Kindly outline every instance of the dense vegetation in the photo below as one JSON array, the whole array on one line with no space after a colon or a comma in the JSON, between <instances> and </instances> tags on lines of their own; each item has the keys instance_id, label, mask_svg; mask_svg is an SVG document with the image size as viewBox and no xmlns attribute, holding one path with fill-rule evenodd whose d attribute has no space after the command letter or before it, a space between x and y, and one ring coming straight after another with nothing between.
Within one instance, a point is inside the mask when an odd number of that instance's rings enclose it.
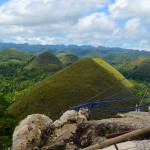
<instances>
[{"instance_id":1,"label":"dense vegetation","mask_svg":"<svg viewBox=\"0 0 150 150\"><path fill-rule=\"evenodd\" d=\"M124 78L121 74L102 59L92 59L84 58L76 62L72 65L66 68L38 83L25 97L20 100L12 104L9 108L9 112L16 116L17 118L22 119L27 115L33 113L40 113L48 115L52 118L57 118L61 115L62 111L66 110L71 106L76 105L86 100L101 91L108 87L115 82ZM111 94L115 93L132 86L131 82L125 80L120 84L119 84L108 93L101 96L103 97L108 96Z\"/></svg>"},{"instance_id":2,"label":"dense vegetation","mask_svg":"<svg viewBox=\"0 0 150 150\"><path fill-rule=\"evenodd\" d=\"M33 51L37 53L45 51L45 49L49 50L55 54L62 53L70 52L80 57L90 56L94 56L92 55L95 54L94 57L97 56L95 57L101 56L99 57L103 58L109 62L115 64L129 61L135 58L137 58L141 56L148 57L150 57L150 52L142 50L142 51L137 50L120 48L104 47L103 46L95 47L87 45L80 46L74 45L67 45L69 46L63 45L38 45L20 44L4 43L0 43L0 50L2 50L8 47L12 47L26 51Z\"/></svg>"},{"instance_id":3,"label":"dense vegetation","mask_svg":"<svg viewBox=\"0 0 150 150\"><path fill-rule=\"evenodd\" d=\"M140 70L138 70L133 74L129 77L135 80L145 81L146 80L149 78L150 78L150 58L140 57L137 58L127 63L124 63L118 64L115 66L120 72L126 76L127 76L132 72L134 72L134 70L138 69Z\"/></svg>"},{"instance_id":4,"label":"dense vegetation","mask_svg":"<svg viewBox=\"0 0 150 150\"><path fill-rule=\"evenodd\" d=\"M32 61L24 67L26 68L24 69L30 69L28 70L33 69L40 69L44 68L48 70L52 70L59 69L59 68L64 66L63 65L61 62L55 55L48 51L46 51L40 54L36 57L34 57Z\"/></svg>"},{"instance_id":5,"label":"dense vegetation","mask_svg":"<svg viewBox=\"0 0 150 150\"><path fill-rule=\"evenodd\" d=\"M83 57L87 56L91 58L97 57L105 59L120 71L125 76L126 76L137 68L146 64L142 69L130 76L131 83L134 85L133 93L138 96L143 96L146 85L144 81L148 78L150 78L150 52L119 49L101 47L95 48L91 46L66 46L62 45L48 46L40 46L36 50L37 46L31 46L27 44L16 45L16 47L24 49L27 48L27 51L38 50L35 52L45 52L38 54L38 55L32 52L25 52L12 48L8 48L0 51L0 132L0 148L3 149L11 144L11 136L15 126L19 119L24 117L28 114L38 112L47 114L56 118L60 116L62 110L66 110L70 106L72 106L81 102L96 94L100 91L111 85L117 80L121 80L123 76L107 63L101 59L82 59L78 61L80 55ZM103 97L113 94L120 90L132 86L127 80L113 90L102 96ZM9 106L9 112L11 112L18 117L16 119L6 111ZM51 49L54 54L48 51L43 51L46 49ZM73 63L74 64L62 70L61 69ZM1 50L5 46L0 44ZM9 47L13 47L10 43ZM54 55L57 54L57 57Z\"/></svg>"},{"instance_id":6,"label":"dense vegetation","mask_svg":"<svg viewBox=\"0 0 150 150\"><path fill-rule=\"evenodd\" d=\"M2 148L3 149L11 144L11 136L17 121L12 115L8 114L7 110L6 110L11 104L11 103L20 99L26 93L32 88L35 83L54 73L62 68L62 64L61 63L55 56L51 55L51 60L47 65L54 65L54 63L52 64L52 60L57 60L58 63L59 61L60 66L58 65L51 67L48 68L44 66L43 67L27 69L25 67L29 65L36 58L37 58L35 54L26 52L22 52L18 50L14 49L10 48L12 49L6 49L0 52L0 132L0 148ZM44 60L45 56L45 54L40 54L40 58L38 55L38 59ZM42 62L38 62L40 63L36 65L42 65Z\"/></svg>"},{"instance_id":7,"label":"dense vegetation","mask_svg":"<svg viewBox=\"0 0 150 150\"><path fill-rule=\"evenodd\" d=\"M60 53L58 54L57 55L57 56L62 63L67 66L70 65L79 59L78 56L74 55L76 54L70 53Z\"/></svg>"}]
</instances>

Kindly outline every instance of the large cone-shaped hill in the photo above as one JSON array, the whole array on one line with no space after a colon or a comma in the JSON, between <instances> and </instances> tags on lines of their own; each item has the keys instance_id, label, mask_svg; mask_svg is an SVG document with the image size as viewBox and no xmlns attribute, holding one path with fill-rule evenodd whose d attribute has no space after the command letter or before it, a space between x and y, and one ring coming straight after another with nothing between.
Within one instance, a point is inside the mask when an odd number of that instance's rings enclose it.
<instances>
[{"instance_id":1,"label":"large cone-shaped hill","mask_svg":"<svg viewBox=\"0 0 150 150\"><path fill-rule=\"evenodd\" d=\"M36 84L35 86L25 97L11 105L8 110L11 113L20 119L27 116L29 114L36 113L40 113L48 115L52 118L59 118L63 111L68 110L69 106L73 106L85 101L99 92L104 90L117 81L124 78L119 72L107 63L101 59L96 58L92 59L88 58L84 58L79 60L73 64L67 67L53 75ZM128 80L124 80L123 82L114 87L111 91L107 92L104 96L108 96L113 93L115 93L122 90L132 86Z\"/></svg>"},{"instance_id":2,"label":"large cone-shaped hill","mask_svg":"<svg viewBox=\"0 0 150 150\"><path fill-rule=\"evenodd\" d=\"M40 54L36 57L28 64L25 66L25 69L35 69L48 68L52 69L60 67L64 66L63 65L61 62L55 55L48 51L46 51Z\"/></svg>"}]
</instances>

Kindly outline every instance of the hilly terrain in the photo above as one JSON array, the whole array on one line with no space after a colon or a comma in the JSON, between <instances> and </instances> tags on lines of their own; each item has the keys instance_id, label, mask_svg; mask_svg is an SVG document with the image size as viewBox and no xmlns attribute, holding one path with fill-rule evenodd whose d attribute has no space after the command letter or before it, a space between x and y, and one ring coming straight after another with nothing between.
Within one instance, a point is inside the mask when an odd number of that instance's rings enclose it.
<instances>
[{"instance_id":1,"label":"hilly terrain","mask_svg":"<svg viewBox=\"0 0 150 150\"><path fill-rule=\"evenodd\" d=\"M9 107L9 113L13 114L19 119L23 118L29 114L36 113L40 113L44 114L49 115L53 118L58 118L61 114L61 113L69 108L69 106L73 106L85 101L99 92L104 90L117 81L119 81L124 78L119 72L106 62L104 60L96 58L91 59L89 58L85 58L79 60L73 64L67 67L53 75L36 84L34 87L25 97L14 103ZM125 80L119 84L108 93L107 93L99 97L105 97L130 87L133 85L127 80Z\"/></svg>"},{"instance_id":2,"label":"hilly terrain","mask_svg":"<svg viewBox=\"0 0 150 150\"><path fill-rule=\"evenodd\" d=\"M56 55L63 64L68 66L69 65L71 64L79 59L78 56L74 55L76 54L70 53L60 53Z\"/></svg>"},{"instance_id":3,"label":"hilly terrain","mask_svg":"<svg viewBox=\"0 0 150 150\"><path fill-rule=\"evenodd\" d=\"M68 51L66 46L62 51L60 45L56 51L55 46L54 46L52 51L45 51L45 48L40 50L40 53L35 50L36 53L25 51L19 49L11 48L4 49L0 51L0 132L0 147L3 145L7 145L11 144L11 135L13 131L16 124L16 119L11 115L7 113L7 109L11 104L10 111L14 113L20 119L24 117L28 114L34 112L40 112L52 115L53 118L58 118L63 110L64 111L70 107L80 103L84 101L108 87L113 83L119 80L124 77L119 74L107 63L101 59L93 59L94 57L105 58L125 75L125 76L131 71L138 66L142 65L147 58L149 57L147 52L129 51L125 51L129 53L124 55L123 50L115 50L111 53L108 49L103 48L99 51L100 50L95 51L91 46L79 46L81 47L73 46L69 46L70 50L75 51L75 54L69 50ZM131 86L128 82L124 83L124 81L120 86L115 88L114 91L110 91L101 97L105 97L123 89L126 89L126 85ZM138 96L142 96L143 94L142 90L146 85L140 83L140 84L135 81L133 85L137 84L135 89ZM87 56L92 59L82 59L78 61L79 56ZM93 114L98 116L103 114L99 111L95 111ZM149 66L144 69L147 76ZM138 76L140 76L143 72L134 77L134 78L139 80ZM62 69L68 65L72 66ZM132 55L129 57L130 53ZM74 63L73 65L70 64ZM46 79L44 78L49 77Z\"/></svg>"},{"instance_id":4,"label":"hilly terrain","mask_svg":"<svg viewBox=\"0 0 150 150\"><path fill-rule=\"evenodd\" d=\"M49 51L46 51L44 52L33 58L33 59L30 63L25 66L25 69L39 69L43 68L54 69L61 68L63 65L59 59L53 54Z\"/></svg>"},{"instance_id":5,"label":"hilly terrain","mask_svg":"<svg viewBox=\"0 0 150 150\"><path fill-rule=\"evenodd\" d=\"M130 78L131 78L135 80L139 80L144 81L148 79L149 77L150 79L150 58L143 57L139 57L135 59L131 61L130 61L127 63L125 63L117 65L117 67L116 67L120 72L126 76L130 74L129 73L134 71L135 69L140 68L142 69L140 69L130 76Z\"/></svg>"},{"instance_id":6,"label":"hilly terrain","mask_svg":"<svg viewBox=\"0 0 150 150\"><path fill-rule=\"evenodd\" d=\"M0 52L0 62L6 62L10 60L15 60L19 62L20 61L29 61L33 56L34 58L35 54L30 52L25 52L18 50L14 48L9 48L5 49L1 51Z\"/></svg>"},{"instance_id":7,"label":"hilly terrain","mask_svg":"<svg viewBox=\"0 0 150 150\"><path fill-rule=\"evenodd\" d=\"M0 43L0 50L1 50L12 47L24 51L39 53L44 52L42 51L48 50L55 54L63 53L67 53L68 51L78 56L78 57L93 56L99 57L104 59L110 63L112 64L116 64L120 63L125 62L125 63L134 59L142 56L146 57L150 57L150 53L149 51L141 50L136 50L123 48L113 47L108 47L100 46L96 47L88 45L84 45L80 46L76 45L39 45L30 45L26 43L24 44L3 43Z\"/></svg>"},{"instance_id":8,"label":"hilly terrain","mask_svg":"<svg viewBox=\"0 0 150 150\"><path fill-rule=\"evenodd\" d=\"M11 49L5 49L0 52L0 93L2 93L7 101L11 102L16 100L18 99L37 82L52 74L53 74L64 67L64 66L61 62L55 55L48 51L42 53L36 56L35 54L28 52L23 52L19 50L10 48Z\"/></svg>"},{"instance_id":9,"label":"hilly terrain","mask_svg":"<svg viewBox=\"0 0 150 150\"><path fill-rule=\"evenodd\" d=\"M7 112L7 107L8 107L15 101L17 101L27 93L33 87L35 83L46 78L46 77L51 75L58 71L58 70L62 69L63 65L57 57L53 54L49 52L45 52L36 56L36 54L29 52L25 52L12 48L8 48L10 49L5 49L0 52L0 132L0 149L6 149L9 144L10 146L12 137L11 136L13 131L16 124L16 119L11 115ZM36 68L27 69L24 67L30 64L32 65Z\"/></svg>"}]
</instances>

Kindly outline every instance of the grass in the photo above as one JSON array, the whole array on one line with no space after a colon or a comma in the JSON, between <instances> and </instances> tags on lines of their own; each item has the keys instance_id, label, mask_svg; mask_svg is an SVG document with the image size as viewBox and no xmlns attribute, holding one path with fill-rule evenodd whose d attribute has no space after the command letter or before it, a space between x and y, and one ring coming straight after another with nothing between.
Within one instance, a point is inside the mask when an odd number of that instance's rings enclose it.
<instances>
[{"instance_id":1,"label":"grass","mask_svg":"<svg viewBox=\"0 0 150 150\"><path fill-rule=\"evenodd\" d=\"M46 51L40 54L36 57L28 64L25 66L25 69L38 69L49 66L50 68L52 64L52 67L56 66L54 65L60 66L62 67L63 65L60 61L55 55L48 51Z\"/></svg>"},{"instance_id":2,"label":"grass","mask_svg":"<svg viewBox=\"0 0 150 150\"><path fill-rule=\"evenodd\" d=\"M147 59L140 64L139 65L139 67L143 66L143 67L133 74L132 77L134 79L145 81L146 79L150 78L150 59ZM138 66L135 66L134 68L135 70Z\"/></svg>"},{"instance_id":3,"label":"grass","mask_svg":"<svg viewBox=\"0 0 150 150\"><path fill-rule=\"evenodd\" d=\"M127 75L131 72L139 67L139 69L142 65L143 67L137 71L133 74L131 76L132 79L144 81L149 78L150 78L150 68L149 70L150 66L150 59L145 57L140 57L126 64L123 64L118 67L118 71L119 70L125 75Z\"/></svg>"},{"instance_id":4,"label":"grass","mask_svg":"<svg viewBox=\"0 0 150 150\"><path fill-rule=\"evenodd\" d=\"M25 52L12 48L7 48L9 49L5 49L1 51L0 52L0 61L7 62L9 60L15 60L26 61L30 60L34 55L35 57L35 54L29 52Z\"/></svg>"},{"instance_id":5,"label":"grass","mask_svg":"<svg viewBox=\"0 0 150 150\"><path fill-rule=\"evenodd\" d=\"M103 67L105 69L110 73L113 75L111 76L115 76L113 77L120 81L121 80L125 77L113 67L110 65L105 61L101 59L95 58L93 58L93 60ZM131 87L133 85L131 83L126 80L125 79L122 83L123 85L127 87Z\"/></svg>"},{"instance_id":6,"label":"grass","mask_svg":"<svg viewBox=\"0 0 150 150\"><path fill-rule=\"evenodd\" d=\"M57 56L63 64L68 65L69 65L78 60L79 59L78 56L75 55L71 53L66 54L68 53L60 53L58 54L57 55Z\"/></svg>"},{"instance_id":7,"label":"grass","mask_svg":"<svg viewBox=\"0 0 150 150\"><path fill-rule=\"evenodd\" d=\"M70 107L68 106L73 106L81 103L100 92L107 88L111 85L115 83L115 82L124 78L121 74L107 63L100 59L95 59L85 58L79 60L73 64L67 67L53 75L36 84L35 86L25 97L14 103L9 107L8 111L14 115L19 119L21 119L32 113L38 113L45 114L49 116L53 119L59 118L63 111L65 111ZM112 90L99 97L105 97L122 90L132 86L129 81L125 80L124 82L117 85Z\"/></svg>"}]
</instances>

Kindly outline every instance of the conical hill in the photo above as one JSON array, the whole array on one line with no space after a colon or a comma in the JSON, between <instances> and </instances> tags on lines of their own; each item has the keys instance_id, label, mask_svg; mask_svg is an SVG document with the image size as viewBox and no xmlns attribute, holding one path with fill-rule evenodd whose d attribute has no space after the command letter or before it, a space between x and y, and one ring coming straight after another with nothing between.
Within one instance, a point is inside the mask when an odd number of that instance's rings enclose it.
<instances>
[{"instance_id":1,"label":"conical hill","mask_svg":"<svg viewBox=\"0 0 150 150\"><path fill-rule=\"evenodd\" d=\"M12 104L8 109L10 113L21 119L25 117L29 114L36 113L40 113L48 115L52 118L59 118L63 111L68 110L69 106L73 106L81 103L100 92L107 88L111 85L118 81L124 79L123 75L119 73L119 72L106 62L104 60L96 58L92 59L88 58L84 58L67 67L53 75L36 84L34 88L24 97L20 100ZM105 97L130 87L133 85L127 80L123 81L101 97Z\"/></svg>"},{"instance_id":2,"label":"conical hill","mask_svg":"<svg viewBox=\"0 0 150 150\"><path fill-rule=\"evenodd\" d=\"M55 55L48 51L46 51L40 54L36 57L28 64L25 66L25 69L39 69L47 67L52 67L52 68L60 66L58 67L62 67L63 65L60 61Z\"/></svg>"}]
</instances>

